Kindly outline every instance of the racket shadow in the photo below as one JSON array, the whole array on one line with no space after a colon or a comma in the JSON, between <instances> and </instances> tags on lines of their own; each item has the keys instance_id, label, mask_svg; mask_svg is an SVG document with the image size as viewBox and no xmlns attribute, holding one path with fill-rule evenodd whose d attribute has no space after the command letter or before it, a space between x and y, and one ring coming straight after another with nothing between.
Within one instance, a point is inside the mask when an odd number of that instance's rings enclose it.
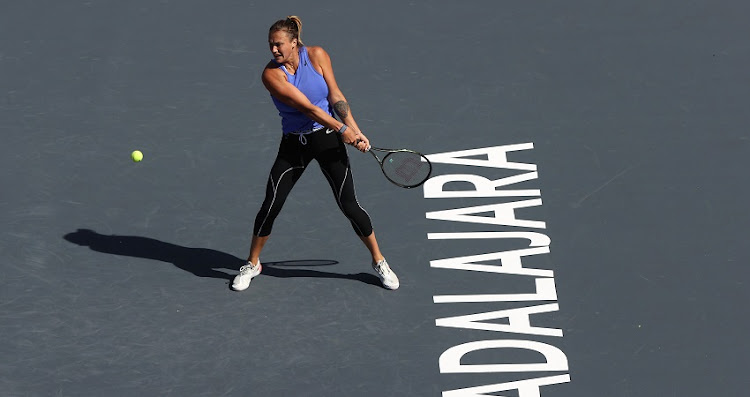
<instances>
[{"instance_id":1,"label":"racket shadow","mask_svg":"<svg viewBox=\"0 0 750 397\"><path fill-rule=\"evenodd\" d=\"M373 274L367 273L346 274L307 269L296 268L297 266L302 267L328 266L340 263L336 261L316 260L297 260L295 261L286 261L262 263L263 269L261 276L268 276L280 278L324 278L353 280L379 287L381 286L379 278Z\"/></svg>"},{"instance_id":2,"label":"racket shadow","mask_svg":"<svg viewBox=\"0 0 750 397\"><path fill-rule=\"evenodd\" d=\"M88 247L91 251L115 255L149 259L169 263L198 277L214 278L231 281L238 272L240 266L245 263L245 259L220 251L206 248L196 248L186 247L143 236L105 235L89 229L80 229L62 236L65 240L76 245ZM310 268L335 265L340 262L332 260L292 260L263 263L262 276L267 276L281 278L293 278L297 277L316 278L348 279L362 282L371 285L380 286L379 278L372 274L364 273L346 274L315 270Z\"/></svg>"}]
</instances>

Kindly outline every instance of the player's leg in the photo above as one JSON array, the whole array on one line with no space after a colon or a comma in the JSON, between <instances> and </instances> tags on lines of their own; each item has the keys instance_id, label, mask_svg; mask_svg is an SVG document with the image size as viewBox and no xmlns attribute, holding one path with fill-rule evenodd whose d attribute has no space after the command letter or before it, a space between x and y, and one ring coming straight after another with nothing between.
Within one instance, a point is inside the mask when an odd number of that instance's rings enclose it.
<instances>
[{"instance_id":1,"label":"player's leg","mask_svg":"<svg viewBox=\"0 0 750 397\"><path fill-rule=\"evenodd\" d=\"M371 253L373 259L372 262L372 266L379 276L384 287L388 289L394 290L398 288L400 284L399 280L394 271L393 272L388 263L381 253L379 249L374 230L373 230L371 234L367 236L360 236L360 238Z\"/></svg>"},{"instance_id":2,"label":"player's leg","mask_svg":"<svg viewBox=\"0 0 750 397\"><path fill-rule=\"evenodd\" d=\"M270 237L270 234L262 237L257 235L253 234L251 241L250 251L247 260L247 262L254 264L260 264L259 258L264 246Z\"/></svg>"},{"instance_id":3,"label":"player's leg","mask_svg":"<svg viewBox=\"0 0 750 397\"><path fill-rule=\"evenodd\" d=\"M316 159L331 188L338 206L350 222L356 234L361 237L370 236L373 230L370 216L362 207L357 199L348 155L342 142L341 145L334 148L324 150L319 153ZM373 255L379 254L379 250L377 250L377 244L371 244L367 247L374 249Z\"/></svg>"},{"instance_id":4,"label":"player's leg","mask_svg":"<svg viewBox=\"0 0 750 397\"><path fill-rule=\"evenodd\" d=\"M279 214L289 194L296 183L303 173L307 165L298 160L297 161L291 160L286 156L279 156L274 163L267 182L265 198L256 216L253 230L254 236L265 237L270 235L275 219Z\"/></svg>"},{"instance_id":5,"label":"player's leg","mask_svg":"<svg viewBox=\"0 0 750 397\"><path fill-rule=\"evenodd\" d=\"M260 209L255 218L253 233L250 250L246 264L240 268L240 273L235 277L232 287L236 290L243 290L247 288L253 278L260 274L262 267L259 257L264 246L270 237L273 224L290 192L303 173L309 162L300 155L299 148L287 140L283 139L276 159L271 169L266 188L266 194Z\"/></svg>"},{"instance_id":6,"label":"player's leg","mask_svg":"<svg viewBox=\"0 0 750 397\"><path fill-rule=\"evenodd\" d=\"M378 274L384 286L389 289L397 289L399 285L399 280L388 264L381 252L374 232L369 214L362 208L357 199L349 159L345 147L342 142L338 147L322 151L316 158L323 173L326 177L332 190L337 203L342 211L349 220L355 232L370 252L372 259L372 265Z\"/></svg>"}]
</instances>

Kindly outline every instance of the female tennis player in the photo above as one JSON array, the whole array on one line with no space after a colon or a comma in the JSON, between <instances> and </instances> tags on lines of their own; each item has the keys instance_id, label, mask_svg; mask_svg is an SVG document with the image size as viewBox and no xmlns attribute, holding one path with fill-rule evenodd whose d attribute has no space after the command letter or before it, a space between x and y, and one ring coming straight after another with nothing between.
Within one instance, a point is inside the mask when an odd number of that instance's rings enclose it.
<instances>
[{"instance_id":1,"label":"female tennis player","mask_svg":"<svg viewBox=\"0 0 750 397\"><path fill-rule=\"evenodd\" d=\"M259 258L262 250L270 235L274 221L279 213L288 195L311 161L316 160L329 183L339 207L351 223L354 230L370 252L373 266L386 289L398 289L399 281L380 251L369 216L357 201L349 160L345 144L349 144L364 152L369 146L369 140L360 130L350 110L346 99L336 83L330 57L323 48L316 46L305 46L301 39L301 20L294 15L273 23L269 30L269 47L273 58L262 71L262 80L280 114L283 134L276 159L271 169L267 185L265 198L255 219L253 234L247 264L242 266L232 285L235 290L246 290L252 279L261 273L262 267ZM339 118L334 118L334 112Z\"/></svg>"}]
</instances>

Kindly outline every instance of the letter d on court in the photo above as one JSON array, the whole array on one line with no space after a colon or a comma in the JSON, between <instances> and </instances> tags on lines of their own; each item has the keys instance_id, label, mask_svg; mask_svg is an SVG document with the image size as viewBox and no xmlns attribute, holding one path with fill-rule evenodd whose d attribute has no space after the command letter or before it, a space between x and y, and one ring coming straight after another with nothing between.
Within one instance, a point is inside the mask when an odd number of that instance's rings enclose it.
<instances>
[{"instance_id":1,"label":"letter d on court","mask_svg":"<svg viewBox=\"0 0 750 397\"><path fill-rule=\"evenodd\" d=\"M466 343L449 348L439 358L440 373L479 373L512 372L555 371L568 371L568 361L566 355L558 348L541 342L521 340L486 340ZM466 353L487 349L503 349L501 348L523 349L536 351L544 356L545 362L538 363L482 364L461 364L461 359Z\"/></svg>"}]
</instances>

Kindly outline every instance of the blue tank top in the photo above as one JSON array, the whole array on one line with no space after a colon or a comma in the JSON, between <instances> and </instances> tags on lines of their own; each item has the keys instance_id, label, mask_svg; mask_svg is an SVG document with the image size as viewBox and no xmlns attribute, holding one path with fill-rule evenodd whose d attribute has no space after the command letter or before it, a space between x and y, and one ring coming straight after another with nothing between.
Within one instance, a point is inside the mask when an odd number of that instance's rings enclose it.
<instances>
[{"instance_id":1,"label":"blue tank top","mask_svg":"<svg viewBox=\"0 0 750 397\"><path fill-rule=\"evenodd\" d=\"M279 66L286 74L288 82L300 90L310 101L313 104L328 112L329 115L333 116L332 109L329 103L328 98L329 91L326 83L323 77L314 67L309 58L306 47L302 46L299 50L299 64L295 74L290 74L287 70L284 65ZM312 120L296 109L278 100L272 96L273 101L282 119L282 129L284 134L293 132L304 133L323 127L322 125Z\"/></svg>"}]
</instances>

